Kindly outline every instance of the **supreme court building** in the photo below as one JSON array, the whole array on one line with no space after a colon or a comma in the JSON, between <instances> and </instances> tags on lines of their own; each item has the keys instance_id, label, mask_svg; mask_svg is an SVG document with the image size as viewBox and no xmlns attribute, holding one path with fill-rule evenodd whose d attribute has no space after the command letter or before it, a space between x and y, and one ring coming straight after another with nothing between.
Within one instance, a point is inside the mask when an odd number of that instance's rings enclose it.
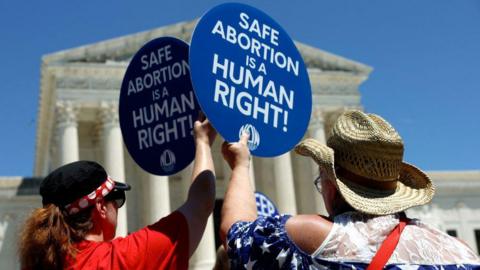
<instances>
[{"instance_id":1,"label":"supreme court building","mask_svg":"<svg viewBox=\"0 0 480 270\"><path fill-rule=\"evenodd\" d=\"M174 36L189 42L196 20L167 26L46 55L42 58L40 92L37 123L34 177L0 177L0 269L19 269L16 245L18 232L25 217L33 208L42 206L38 190L41 179L58 166L81 159L94 160L102 164L115 181L125 181L133 187L127 194L126 206L119 210L117 235L125 235L157 220L179 207L186 198L191 176L190 167L175 175L167 177L151 175L142 170L130 157L124 146L118 120L118 105L119 91L125 70L131 58L141 46L152 39L163 36ZM372 70L369 66L296 42L308 68L313 96L312 116L306 136L325 142L333 122L341 111L348 109L362 109L359 87L367 79ZM457 172L427 172L437 188L436 194L431 204L409 210L409 217L417 217L466 241L476 252L480 250L480 171L461 171ZM323 203L313 184L317 168L310 159L291 152L275 158L252 158L251 175L256 189L273 199L281 213L295 214L302 213L325 213ZM202 241L190 262L190 269L211 269L215 260L215 251L219 244L218 234L219 212L230 172L220 153L222 138L218 137L213 147L217 181L216 186L217 206L207 225Z\"/></svg>"}]
</instances>

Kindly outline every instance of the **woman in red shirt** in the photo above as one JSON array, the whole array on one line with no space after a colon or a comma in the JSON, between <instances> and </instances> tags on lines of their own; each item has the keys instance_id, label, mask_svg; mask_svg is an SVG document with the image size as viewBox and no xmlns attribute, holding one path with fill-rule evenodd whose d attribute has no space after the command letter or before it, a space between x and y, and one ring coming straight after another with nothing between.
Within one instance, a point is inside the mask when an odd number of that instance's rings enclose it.
<instances>
[{"instance_id":1,"label":"woman in red shirt","mask_svg":"<svg viewBox=\"0 0 480 270\"><path fill-rule=\"evenodd\" d=\"M215 178L211 146L217 134L207 119L195 122L194 128L196 151L191 184L186 202L178 209L166 217L125 237L114 238L117 222L117 210L125 203L125 191L130 189L130 185L113 181L100 164L90 161L79 161L62 166L51 173L43 180L40 189L43 207L34 210L26 222L20 238L20 261L24 269L188 269L188 258L193 254L203 234L209 216L213 210L215 195Z\"/></svg>"}]
</instances>

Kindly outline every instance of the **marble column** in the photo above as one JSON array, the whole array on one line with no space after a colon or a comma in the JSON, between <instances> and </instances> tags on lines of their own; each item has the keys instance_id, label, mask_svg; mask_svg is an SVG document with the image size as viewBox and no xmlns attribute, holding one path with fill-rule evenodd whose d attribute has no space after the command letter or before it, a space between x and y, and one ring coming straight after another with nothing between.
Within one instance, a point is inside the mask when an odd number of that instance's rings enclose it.
<instances>
[{"instance_id":1,"label":"marble column","mask_svg":"<svg viewBox=\"0 0 480 270\"><path fill-rule=\"evenodd\" d=\"M77 117L78 109L74 106L72 102L66 101L58 101L56 104L56 130L55 132L58 139L58 160L59 164L54 164L59 166L79 160L78 128Z\"/></svg>"},{"instance_id":2,"label":"marble column","mask_svg":"<svg viewBox=\"0 0 480 270\"><path fill-rule=\"evenodd\" d=\"M16 259L18 255L15 243L18 241L16 236L17 234L18 228L23 225L17 220L18 218L16 214L12 213L7 209L1 209L0 214L0 258L2 269L21 269L21 267L16 265L18 263ZM20 209L11 209L18 213Z\"/></svg>"},{"instance_id":3,"label":"marble column","mask_svg":"<svg viewBox=\"0 0 480 270\"><path fill-rule=\"evenodd\" d=\"M147 224L151 224L157 221L161 218L167 215L171 212L170 199L169 180L169 176L160 176L149 174L147 174L147 178L144 183L144 195L146 198L145 211L146 209L146 220Z\"/></svg>"},{"instance_id":4,"label":"marble column","mask_svg":"<svg viewBox=\"0 0 480 270\"><path fill-rule=\"evenodd\" d=\"M295 187L295 191L297 203L297 214L312 214L316 213L316 205L314 197L319 195L315 188L314 189L313 180L314 178L312 172L313 172L312 168L313 164L311 162L310 158L299 155L295 153L296 154L292 154L292 162L294 170Z\"/></svg>"},{"instance_id":5,"label":"marble column","mask_svg":"<svg viewBox=\"0 0 480 270\"><path fill-rule=\"evenodd\" d=\"M205 230L203 234L202 238L197 248L191 257L189 263L191 269L201 270L205 269L212 269L214 265L216 259L215 240L215 236L213 221L213 214L211 214L208 219ZM188 197L188 190L192 181L192 175L193 163L182 172L182 184L186 190L185 192ZM185 198L186 201L186 195Z\"/></svg>"},{"instance_id":6,"label":"marble column","mask_svg":"<svg viewBox=\"0 0 480 270\"><path fill-rule=\"evenodd\" d=\"M317 110L312 117L311 122L309 126L309 132L311 137L323 144L326 144L325 129L325 124L322 112ZM315 188L314 200L316 212L320 214L326 215L327 213L323 199L322 195L318 193ZM314 188L313 183L314 179L319 175L319 168L317 163L312 160L311 162L312 166L312 176L311 182L312 188Z\"/></svg>"},{"instance_id":7,"label":"marble column","mask_svg":"<svg viewBox=\"0 0 480 270\"><path fill-rule=\"evenodd\" d=\"M101 130L101 135L103 143L103 150L104 155L103 164L108 174L117 182L125 182L124 160L122 134L119 126L118 111L118 107L117 103L111 102L112 103L102 102L100 108ZM127 218L127 207L128 199L126 203L118 212L116 236L126 236L128 233Z\"/></svg>"},{"instance_id":8,"label":"marble column","mask_svg":"<svg viewBox=\"0 0 480 270\"><path fill-rule=\"evenodd\" d=\"M279 212L283 214L289 214L293 215L297 214L297 209L295 196L295 192L290 151L284 154L274 158L273 161L273 165L275 184L276 202Z\"/></svg>"},{"instance_id":9,"label":"marble column","mask_svg":"<svg viewBox=\"0 0 480 270\"><path fill-rule=\"evenodd\" d=\"M216 257L214 230L213 218L213 214L211 214L208 219L204 233L202 238L196 250L190 259L190 265L192 269L203 270L208 270L212 269L215 263Z\"/></svg>"},{"instance_id":10,"label":"marble column","mask_svg":"<svg viewBox=\"0 0 480 270\"><path fill-rule=\"evenodd\" d=\"M469 208L466 203L462 199L462 201L457 202L455 206L458 212L459 216L461 234L460 235L461 239L465 242L471 247L473 251L479 254L480 249L477 245L475 235L476 224L475 220L469 220L475 217L475 213ZM441 217L442 215L437 206L435 210L436 214L435 217Z\"/></svg>"}]
</instances>

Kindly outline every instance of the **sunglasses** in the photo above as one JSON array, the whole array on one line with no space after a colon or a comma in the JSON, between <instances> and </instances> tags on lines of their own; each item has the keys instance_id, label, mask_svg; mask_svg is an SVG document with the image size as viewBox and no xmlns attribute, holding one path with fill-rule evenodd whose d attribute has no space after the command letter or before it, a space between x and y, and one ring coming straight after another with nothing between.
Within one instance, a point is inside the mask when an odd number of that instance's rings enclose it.
<instances>
[{"instance_id":1,"label":"sunglasses","mask_svg":"<svg viewBox=\"0 0 480 270\"><path fill-rule=\"evenodd\" d=\"M107 201L111 201L115 203L117 207L117 208L121 208L124 204L126 200L125 191L115 189L112 191L103 198Z\"/></svg>"}]
</instances>

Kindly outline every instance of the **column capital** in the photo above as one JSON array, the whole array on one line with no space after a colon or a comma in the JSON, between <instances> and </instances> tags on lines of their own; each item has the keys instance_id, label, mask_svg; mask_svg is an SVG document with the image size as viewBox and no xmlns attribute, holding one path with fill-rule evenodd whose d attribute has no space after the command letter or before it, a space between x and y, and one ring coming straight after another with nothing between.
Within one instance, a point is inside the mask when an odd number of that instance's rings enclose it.
<instances>
[{"instance_id":1,"label":"column capital","mask_svg":"<svg viewBox=\"0 0 480 270\"><path fill-rule=\"evenodd\" d=\"M100 121L103 127L103 128L110 127L118 127L119 125L118 104L117 102L110 102L102 101L99 108L99 113Z\"/></svg>"},{"instance_id":2,"label":"column capital","mask_svg":"<svg viewBox=\"0 0 480 270\"><path fill-rule=\"evenodd\" d=\"M69 101L57 101L55 105L56 117L56 121L57 127L71 127L69 126L77 127L78 123L77 122L78 111L79 111L78 107L73 104L73 102Z\"/></svg>"}]
</instances>

